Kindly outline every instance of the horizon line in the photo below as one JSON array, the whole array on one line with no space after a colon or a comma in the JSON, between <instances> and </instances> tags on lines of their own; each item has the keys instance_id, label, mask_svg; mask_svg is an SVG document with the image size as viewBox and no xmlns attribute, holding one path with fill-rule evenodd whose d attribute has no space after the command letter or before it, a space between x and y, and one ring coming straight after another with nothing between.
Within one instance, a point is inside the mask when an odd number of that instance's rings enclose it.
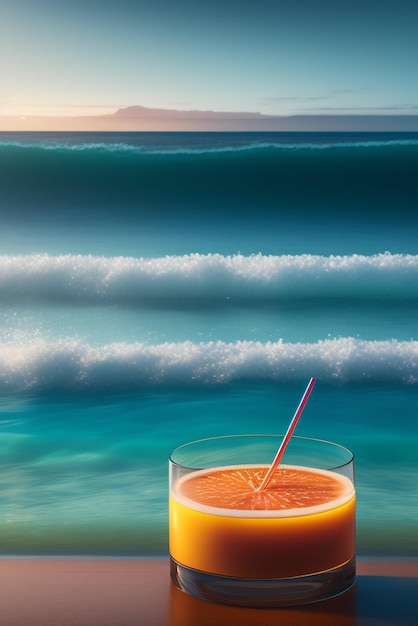
<instances>
[{"instance_id":1,"label":"horizon line","mask_svg":"<svg viewBox=\"0 0 418 626\"><path fill-rule=\"evenodd\" d=\"M364 113L360 112L294 113L283 115L274 115L255 112L228 112L208 110L185 110L152 108L139 105L121 107L112 113L85 115L0 115L0 132L19 131L99 131L217 131L309 131L394 132L418 132L418 113Z\"/></svg>"}]
</instances>

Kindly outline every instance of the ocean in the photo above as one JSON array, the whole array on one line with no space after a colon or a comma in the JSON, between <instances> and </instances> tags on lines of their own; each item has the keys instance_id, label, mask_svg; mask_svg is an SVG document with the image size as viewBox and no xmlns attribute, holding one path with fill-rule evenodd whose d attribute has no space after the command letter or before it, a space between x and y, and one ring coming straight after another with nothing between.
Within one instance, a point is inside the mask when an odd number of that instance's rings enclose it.
<instances>
[{"instance_id":1,"label":"ocean","mask_svg":"<svg viewBox=\"0 0 418 626\"><path fill-rule=\"evenodd\" d=\"M295 434L336 441L355 453L358 498L357 547L359 555L418 557L418 133L4 133L0 137L0 555L89 555L134 557L167 555L167 523L168 455L175 446L202 437L240 433L284 433L311 375L318 381Z\"/></svg>"}]
</instances>

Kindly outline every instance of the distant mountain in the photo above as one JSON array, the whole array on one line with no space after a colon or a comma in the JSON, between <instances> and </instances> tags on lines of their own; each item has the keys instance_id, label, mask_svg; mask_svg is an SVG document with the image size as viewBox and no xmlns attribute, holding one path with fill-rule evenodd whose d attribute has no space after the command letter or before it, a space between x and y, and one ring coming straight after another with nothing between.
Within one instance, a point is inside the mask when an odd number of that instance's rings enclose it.
<instances>
[{"instance_id":1,"label":"distant mountain","mask_svg":"<svg viewBox=\"0 0 418 626\"><path fill-rule=\"evenodd\" d=\"M281 116L267 115L256 112L218 112L211 110L185 110L150 108L138 105L121 108L111 114L101 115L67 117L37 116L0 116L0 131L44 131L143 132L149 131L160 132L211 132L347 132L418 132L418 115L364 115L360 114L344 115L339 114L329 115L299 115Z\"/></svg>"},{"instance_id":2,"label":"distant mountain","mask_svg":"<svg viewBox=\"0 0 418 626\"><path fill-rule=\"evenodd\" d=\"M243 120L262 119L273 119L279 117L266 115L256 112L217 112L210 110L203 111L199 110L183 110L169 109L149 108L142 106L136 105L118 109L113 115L117 117L142 118L151 118L189 120L218 120L239 119Z\"/></svg>"}]
</instances>

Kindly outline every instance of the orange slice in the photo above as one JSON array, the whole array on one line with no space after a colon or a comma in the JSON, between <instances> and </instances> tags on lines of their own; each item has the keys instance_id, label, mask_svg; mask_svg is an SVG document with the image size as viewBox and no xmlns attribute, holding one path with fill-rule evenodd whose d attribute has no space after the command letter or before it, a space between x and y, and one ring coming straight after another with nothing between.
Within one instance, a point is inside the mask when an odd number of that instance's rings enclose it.
<instances>
[{"instance_id":1,"label":"orange slice","mask_svg":"<svg viewBox=\"0 0 418 626\"><path fill-rule=\"evenodd\" d=\"M239 511L288 511L298 509L310 509L323 506L341 499L348 500L349 492L353 495L353 485L348 479L333 472L296 466L281 466L276 469L271 481L264 491L258 493L257 488L261 483L267 471L268 467L250 466L234 466L198 471L185 477L176 488L180 497L196 504L197 508L206 507Z\"/></svg>"}]
</instances>

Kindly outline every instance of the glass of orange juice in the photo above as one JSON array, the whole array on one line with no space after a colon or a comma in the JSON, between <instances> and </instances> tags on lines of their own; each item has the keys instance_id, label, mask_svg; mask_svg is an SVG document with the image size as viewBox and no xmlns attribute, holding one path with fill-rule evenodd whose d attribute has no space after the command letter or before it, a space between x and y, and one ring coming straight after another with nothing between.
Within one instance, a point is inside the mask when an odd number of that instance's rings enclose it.
<instances>
[{"instance_id":1,"label":"glass of orange juice","mask_svg":"<svg viewBox=\"0 0 418 626\"><path fill-rule=\"evenodd\" d=\"M293 437L268 486L262 491L257 491L283 438L279 435L231 435L190 442L177 448L170 454L169 542L172 580L175 586L192 595L206 600L234 605L258 607L290 606L329 598L344 592L353 585L355 577L355 507L354 456L349 450L337 444L317 439Z\"/></svg>"}]
</instances>

